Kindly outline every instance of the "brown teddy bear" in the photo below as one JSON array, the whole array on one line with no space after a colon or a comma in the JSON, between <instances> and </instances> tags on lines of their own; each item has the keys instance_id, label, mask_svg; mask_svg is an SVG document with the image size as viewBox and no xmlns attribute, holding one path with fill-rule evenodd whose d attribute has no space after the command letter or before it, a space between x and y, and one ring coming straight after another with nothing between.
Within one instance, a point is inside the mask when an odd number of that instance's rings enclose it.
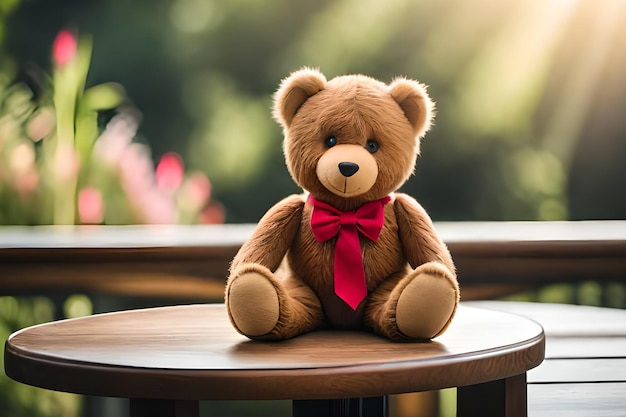
<instances>
[{"instance_id":1,"label":"brown teddy bear","mask_svg":"<svg viewBox=\"0 0 626 417\"><path fill-rule=\"evenodd\" d=\"M410 196L394 192L413 174L421 138L429 128L435 110L423 84L400 77L388 85L364 75L339 76L329 81L317 70L305 68L293 73L281 83L274 100L274 117L283 126L285 159L292 177L306 194L288 196L270 209L260 221L253 234L234 258L226 288L225 302L230 319L236 330L251 339L278 340L290 338L320 328L355 329L366 328L391 339L430 339L444 332L454 316L459 300L459 289L451 256L436 232L426 211Z\"/></svg>"}]
</instances>

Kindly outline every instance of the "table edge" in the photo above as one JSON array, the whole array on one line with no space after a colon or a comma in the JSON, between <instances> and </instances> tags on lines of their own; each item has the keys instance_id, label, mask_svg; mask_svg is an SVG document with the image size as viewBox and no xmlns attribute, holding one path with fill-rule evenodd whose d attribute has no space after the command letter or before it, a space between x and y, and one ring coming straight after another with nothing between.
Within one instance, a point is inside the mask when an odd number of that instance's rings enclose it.
<instances>
[{"instance_id":1,"label":"table edge","mask_svg":"<svg viewBox=\"0 0 626 417\"><path fill-rule=\"evenodd\" d=\"M439 358L424 358L386 363L362 364L313 368L274 369L269 376L267 369L208 370L145 368L126 366L103 366L91 363L67 360L59 362L20 349L10 344L13 337L26 329L15 332L5 341L5 373L16 381L48 389L90 395L131 398L156 398L180 400L217 400L298 399L360 397L397 394L476 384L521 374L543 362L545 351L545 334L540 324L535 321L513 313L496 312L500 314L514 315L536 324L540 330L534 337L501 347ZM470 306L466 308L486 310L485 308ZM463 366L471 371L459 372ZM89 386L84 385L85 378L90 380ZM480 367L490 362L489 366ZM63 375L62 379L54 376ZM276 390L277 383L281 389Z\"/></svg>"}]
</instances>

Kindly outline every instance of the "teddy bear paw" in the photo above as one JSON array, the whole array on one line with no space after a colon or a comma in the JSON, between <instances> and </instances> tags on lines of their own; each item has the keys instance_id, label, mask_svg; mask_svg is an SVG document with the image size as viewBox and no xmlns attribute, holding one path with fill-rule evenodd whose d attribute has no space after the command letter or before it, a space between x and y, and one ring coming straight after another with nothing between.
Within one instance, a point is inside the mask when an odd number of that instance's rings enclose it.
<instances>
[{"instance_id":1,"label":"teddy bear paw","mask_svg":"<svg viewBox=\"0 0 626 417\"><path fill-rule=\"evenodd\" d=\"M406 285L399 297L396 308L396 324L400 332L408 338L425 339L430 339L440 334L446 329L454 314L458 301L458 287L454 285L452 281L439 274L424 271L415 275L413 279Z\"/></svg>"},{"instance_id":2,"label":"teddy bear paw","mask_svg":"<svg viewBox=\"0 0 626 417\"><path fill-rule=\"evenodd\" d=\"M242 334L251 338L259 337L270 333L277 325L280 313L279 297L273 283L265 276L258 272L252 271L236 276L230 283L227 292L227 309L234 327Z\"/></svg>"}]
</instances>

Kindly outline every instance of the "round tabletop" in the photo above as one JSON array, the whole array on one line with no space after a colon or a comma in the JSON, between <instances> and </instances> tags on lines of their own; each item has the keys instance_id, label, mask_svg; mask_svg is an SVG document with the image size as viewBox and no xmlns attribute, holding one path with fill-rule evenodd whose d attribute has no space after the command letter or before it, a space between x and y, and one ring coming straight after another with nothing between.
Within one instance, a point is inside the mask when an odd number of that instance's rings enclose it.
<instances>
[{"instance_id":1,"label":"round tabletop","mask_svg":"<svg viewBox=\"0 0 626 417\"><path fill-rule=\"evenodd\" d=\"M8 376L20 382L53 390L100 396L186 400L330 399L377 396L469 385L506 378L524 373L542 362L544 355L544 332L538 323L517 315L460 304L456 318L445 334L429 342L392 342L367 332L319 331L281 342L265 342L251 341L235 332L229 322L223 305L191 305L134 310L103 314L33 326L14 333L6 342L5 369Z\"/></svg>"}]
</instances>

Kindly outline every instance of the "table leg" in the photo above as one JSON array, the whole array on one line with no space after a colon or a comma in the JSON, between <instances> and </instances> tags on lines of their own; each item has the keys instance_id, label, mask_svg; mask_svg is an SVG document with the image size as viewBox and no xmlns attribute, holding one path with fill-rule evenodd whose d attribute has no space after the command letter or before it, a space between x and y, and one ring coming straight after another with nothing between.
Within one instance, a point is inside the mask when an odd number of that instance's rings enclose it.
<instances>
[{"instance_id":1,"label":"table leg","mask_svg":"<svg viewBox=\"0 0 626 417\"><path fill-rule=\"evenodd\" d=\"M199 401L160 400L156 399L130 399L130 417L199 417Z\"/></svg>"},{"instance_id":2,"label":"table leg","mask_svg":"<svg viewBox=\"0 0 626 417\"><path fill-rule=\"evenodd\" d=\"M518 375L503 379L490 382L457 388L457 417L489 416L504 417L527 417L527 396L526 373Z\"/></svg>"},{"instance_id":3,"label":"table leg","mask_svg":"<svg viewBox=\"0 0 626 417\"><path fill-rule=\"evenodd\" d=\"M347 399L319 400L293 400L293 417L388 417L388 403L386 395L380 397L357 398Z\"/></svg>"}]
</instances>

